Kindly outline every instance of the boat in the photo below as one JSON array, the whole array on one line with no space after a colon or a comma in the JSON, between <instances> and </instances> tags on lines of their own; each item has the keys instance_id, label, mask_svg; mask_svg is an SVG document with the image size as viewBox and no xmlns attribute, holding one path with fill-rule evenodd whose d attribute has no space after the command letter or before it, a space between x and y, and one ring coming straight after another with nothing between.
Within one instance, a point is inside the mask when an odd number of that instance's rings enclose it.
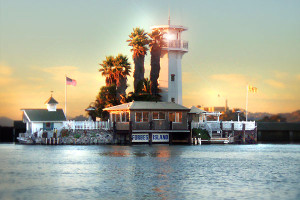
<instances>
[{"instance_id":1,"label":"boat","mask_svg":"<svg viewBox=\"0 0 300 200\"><path fill-rule=\"evenodd\" d=\"M32 139L28 137L21 136L17 137L17 139L18 140L20 144L34 144L35 143L33 139Z\"/></svg>"}]
</instances>

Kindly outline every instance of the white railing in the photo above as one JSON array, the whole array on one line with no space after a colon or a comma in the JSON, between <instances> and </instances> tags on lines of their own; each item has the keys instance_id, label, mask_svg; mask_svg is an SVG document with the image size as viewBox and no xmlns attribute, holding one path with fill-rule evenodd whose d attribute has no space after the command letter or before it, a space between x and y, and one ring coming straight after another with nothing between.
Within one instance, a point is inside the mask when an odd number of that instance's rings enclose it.
<instances>
[{"instance_id":1,"label":"white railing","mask_svg":"<svg viewBox=\"0 0 300 200\"><path fill-rule=\"evenodd\" d=\"M256 128L256 124L255 121L222 121L222 130L232 130L232 123L234 126L234 130L243 130L243 124L245 124L245 130L253 130ZM198 128L207 129L208 126L211 131L217 131L221 130L221 121L208 121L204 122L192 122L192 128Z\"/></svg>"},{"instance_id":2,"label":"white railing","mask_svg":"<svg viewBox=\"0 0 300 200\"><path fill-rule=\"evenodd\" d=\"M220 122L216 121L207 121L207 125L209 126L212 131L220 131Z\"/></svg>"},{"instance_id":3,"label":"white railing","mask_svg":"<svg viewBox=\"0 0 300 200\"><path fill-rule=\"evenodd\" d=\"M165 42L162 47L171 48L178 48L186 50L188 50L188 42L183 40L169 40L165 41Z\"/></svg>"},{"instance_id":4,"label":"white railing","mask_svg":"<svg viewBox=\"0 0 300 200\"><path fill-rule=\"evenodd\" d=\"M243 124L245 124L245 130L254 130L256 128L256 124L255 121L238 121L240 122L236 121L223 121L222 124L222 129L225 130L231 130L232 128L232 124L234 124L234 130L243 130Z\"/></svg>"},{"instance_id":5,"label":"white railing","mask_svg":"<svg viewBox=\"0 0 300 200\"><path fill-rule=\"evenodd\" d=\"M71 121L65 121L63 124L64 128L67 129L71 129L75 130L77 129L86 130L101 129L108 130L109 128L109 121L76 121L69 120Z\"/></svg>"}]
</instances>

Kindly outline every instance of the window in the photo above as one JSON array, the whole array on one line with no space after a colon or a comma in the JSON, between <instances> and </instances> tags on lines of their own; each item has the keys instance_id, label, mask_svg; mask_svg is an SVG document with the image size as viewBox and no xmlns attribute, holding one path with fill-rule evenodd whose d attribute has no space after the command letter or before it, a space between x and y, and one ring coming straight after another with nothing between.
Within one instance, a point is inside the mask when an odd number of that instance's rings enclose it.
<instances>
[{"instance_id":1,"label":"window","mask_svg":"<svg viewBox=\"0 0 300 200\"><path fill-rule=\"evenodd\" d=\"M165 118L165 112L153 112L153 120L164 120Z\"/></svg>"},{"instance_id":2,"label":"window","mask_svg":"<svg viewBox=\"0 0 300 200\"><path fill-rule=\"evenodd\" d=\"M119 112L117 115L116 113L116 122L120 122L121 120Z\"/></svg>"},{"instance_id":3,"label":"window","mask_svg":"<svg viewBox=\"0 0 300 200\"><path fill-rule=\"evenodd\" d=\"M129 122L130 120L130 116L129 112L126 112L126 122Z\"/></svg>"},{"instance_id":4,"label":"window","mask_svg":"<svg viewBox=\"0 0 300 200\"><path fill-rule=\"evenodd\" d=\"M175 98L173 96L171 99L172 104L173 103L175 103Z\"/></svg>"},{"instance_id":5,"label":"window","mask_svg":"<svg viewBox=\"0 0 300 200\"><path fill-rule=\"evenodd\" d=\"M169 112L169 121L175 122L179 123L182 122L182 112Z\"/></svg>"},{"instance_id":6,"label":"window","mask_svg":"<svg viewBox=\"0 0 300 200\"><path fill-rule=\"evenodd\" d=\"M51 123L46 123L46 127L45 125L46 129L50 129L51 127Z\"/></svg>"},{"instance_id":7,"label":"window","mask_svg":"<svg viewBox=\"0 0 300 200\"><path fill-rule=\"evenodd\" d=\"M175 118L176 122L182 122L182 112L176 112Z\"/></svg>"},{"instance_id":8,"label":"window","mask_svg":"<svg viewBox=\"0 0 300 200\"><path fill-rule=\"evenodd\" d=\"M129 112L121 112L117 113L118 112L114 113L111 113L111 121L114 122L129 122L130 116L129 117Z\"/></svg>"},{"instance_id":9,"label":"window","mask_svg":"<svg viewBox=\"0 0 300 200\"><path fill-rule=\"evenodd\" d=\"M148 122L149 120L149 112L136 112L135 117L136 115L136 122Z\"/></svg>"},{"instance_id":10,"label":"window","mask_svg":"<svg viewBox=\"0 0 300 200\"><path fill-rule=\"evenodd\" d=\"M159 119L158 115L159 116L158 112L153 112L153 119L158 120Z\"/></svg>"},{"instance_id":11,"label":"window","mask_svg":"<svg viewBox=\"0 0 300 200\"><path fill-rule=\"evenodd\" d=\"M171 81L175 81L175 74L171 74Z\"/></svg>"},{"instance_id":12,"label":"window","mask_svg":"<svg viewBox=\"0 0 300 200\"><path fill-rule=\"evenodd\" d=\"M43 123L43 129L45 130L49 130L53 129L53 123L52 123L46 122L48 123Z\"/></svg>"},{"instance_id":13,"label":"window","mask_svg":"<svg viewBox=\"0 0 300 200\"><path fill-rule=\"evenodd\" d=\"M121 115L121 120L122 122L126 122L126 112L122 112Z\"/></svg>"},{"instance_id":14,"label":"window","mask_svg":"<svg viewBox=\"0 0 300 200\"><path fill-rule=\"evenodd\" d=\"M136 120L134 121L138 122L142 122L142 113L140 112L136 112L135 116L136 118Z\"/></svg>"},{"instance_id":15,"label":"window","mask_svg":"<svg viewBox=\"0 0 300 200\"><path fill-rule=\"evenodd\" d=\"M170 112L169 115L169 121L175 122L175 113L174 112Z\"/></svg>"},{"instance_id":16,"label":"window","mask_svg":"<svg viewBox=\"0 0 300 200\"><path fill-rule=\"evenodd\" d=\"M149 112L143 112L143 122L148 122L149 120Z\"/></svg>"}]
</instances>

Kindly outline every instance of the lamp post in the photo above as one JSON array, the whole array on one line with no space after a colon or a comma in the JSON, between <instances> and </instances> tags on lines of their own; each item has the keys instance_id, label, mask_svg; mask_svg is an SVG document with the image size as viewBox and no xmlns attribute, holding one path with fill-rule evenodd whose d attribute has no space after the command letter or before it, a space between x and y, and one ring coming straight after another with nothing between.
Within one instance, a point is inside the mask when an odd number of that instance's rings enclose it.
<instances>
[{"instance_id":1,"label":"lamp post","mask_svg":"<svg viewBox=\"0 0 300 200\"><path fill-rule=\"evenodd\" d=\"M238 115L238 122L240 121L239 118L240 120L239 115L241 111L236 111L236 112Z\"/></svg>"},{"instance_id":2,"label":"lamp post","mask_svg":"<svg viewBox=\"0 0 300 200\"><path fill-rule=\"evenodd\" d=\"M206 111L203 112L204 116L204 122L206 122L207 121L206 116Z\"/></svg>"}]
</instances>

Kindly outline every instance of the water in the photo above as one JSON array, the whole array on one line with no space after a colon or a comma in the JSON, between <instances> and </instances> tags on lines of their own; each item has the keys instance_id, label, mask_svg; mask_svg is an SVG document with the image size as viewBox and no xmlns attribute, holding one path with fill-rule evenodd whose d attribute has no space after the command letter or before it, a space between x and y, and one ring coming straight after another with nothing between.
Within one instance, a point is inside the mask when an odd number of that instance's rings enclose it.
<instances>
[{"instance_id":1,"label":"water","mask_svg":"<svg viewBox=\"0 0 300 200\"><path fill-rule=\"evenodd\" d=\"M300 145L272 145L268 144L252 145L213 145L191 146L146 145L138 146L33 146L6 144L0 144L0 199L106 199L300 199Z\"/></svg>"}]
</instances>

